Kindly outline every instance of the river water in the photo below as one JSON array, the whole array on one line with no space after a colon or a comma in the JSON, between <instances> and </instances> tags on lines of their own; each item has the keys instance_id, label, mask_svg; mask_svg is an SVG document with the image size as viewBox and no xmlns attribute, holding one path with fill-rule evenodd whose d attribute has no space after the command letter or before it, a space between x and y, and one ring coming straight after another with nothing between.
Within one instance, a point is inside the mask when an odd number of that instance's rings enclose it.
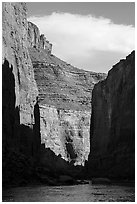
<instances>
[{"instance_id":1,"label":"river water","mask_svg":"<svg viewBox=\"0 0 137 204\"><path fill-rule=\"evenodd\" d=\"M110 185L96 185L86 184L84 185L62 186L43 186L19 187L11 188L4 190L3 191L3 202L103 202L107 201L114 202L122 202L126 201L133 202L135 201L135 188L130 186Z\"/></svg>"}]
</instances>

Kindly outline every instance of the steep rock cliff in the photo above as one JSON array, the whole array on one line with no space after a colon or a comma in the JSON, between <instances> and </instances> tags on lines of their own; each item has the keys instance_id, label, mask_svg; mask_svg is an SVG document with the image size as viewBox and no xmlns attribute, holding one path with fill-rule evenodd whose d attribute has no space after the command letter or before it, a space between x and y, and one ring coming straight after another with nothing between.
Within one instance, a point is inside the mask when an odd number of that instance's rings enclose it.
<instances>
[{"instance_id":1,"label":"steep rock cliff","mask_svg":"<svg viewBox=\"0 0 137 204\"><path fill-rule=\"evenodd\" d=\"M135 53L134 51L124 60L122 60L117 64L109 71L108 76L105 80L96 84L93 90L92 95L92 106L91 129L91 148L89 158L88 166L89 174L92 176L107 176L113 178L134 178L134 167L135 163L134 159L135 141Z\"/></svg>"},{"instance_id":2,"label":"steep rock cliff","mask_svg":"<svg viewBox=\"0 0 137 204\"><path fill-rule=\"evenodd\" d=\"M41 129L42 143L44 143L46 148L50 148L56 155L60 155L67 161L72 161L75 165L78 164L83 165L88 156L90 149L89 141L90 139L89 133L90 127L91 105L91 94L94 84L106 77L106 74L97 73L85 71L72 66L61 60L46 50L48 49L44 49L39 46L39 42L35 47L32 43L29 43L29 51L31 59L33 64L35 76L39 91L40 116L41 118ZM35 39L39 39L40 34L38 29L35 24L29 23L28 36L34 36L34 28L36 29L35 33L38 33ZM28 37L32 39L34 37ZM34 40L37 42L40 40Z\"/></svg>"},{"instance_id":3,"label":"steep rock cliff","mask_svg":"<svg viewBox=\"0 0 137 204\"><path fill-rule=\"evenodd\" d=\"M50 148L57 155L61 155L63 159L68 160L66 161L72 162L76 165L84 165L85 159L87 161L90 148L89 139L90 116L90 112L88 111L79 110L79 111L67 109L59 109L53 106L47 105L46 104L40 106L41 126L41 141L44 145L45 143L45 148Z\"/></svg>"},{"instance_id":4,"label":"steep rock cliff","mask_svg":"<svg viewBox=\"0 0 137 204\"><path fill-rule=\"evenodd\" d=\"M26 16L26 3L3 3L2 16L2 38L3 42L2 47L2 86L2 113L3 147L3 182L6 178L10 184L15 178L18 179L18 176L22 174L21 171L25 171L23 168L28 168L29 173L29 167L24 167L23 160L25 165L24 156L20 155L26 155L26 162L29 157L33 157L35 160L38 155L40 142L39 123L38 125L39 110L36 98L38 94L38 89L34 77L34 73L32 64L31 60L29 56L27 39L28 35L27 33L28 27ZM22 159L19 164L23 166L18 168L18 163L20 159Z\"/></svg>"},{"instance_id":5,"label":"steep rock cliff","mask_svg":"<svg viewBox=\"0 0 137 204\"><path fill-rule=\"evenodd\" d=\"M33 47L39 49L43 49L49 53L51 53L52 49L52 44L50 43L49 42L43 34L41 35L40 36L40 32L37 26L34 24L30 22L28 22L28 47Z\"/></svg>"}]
</instances>

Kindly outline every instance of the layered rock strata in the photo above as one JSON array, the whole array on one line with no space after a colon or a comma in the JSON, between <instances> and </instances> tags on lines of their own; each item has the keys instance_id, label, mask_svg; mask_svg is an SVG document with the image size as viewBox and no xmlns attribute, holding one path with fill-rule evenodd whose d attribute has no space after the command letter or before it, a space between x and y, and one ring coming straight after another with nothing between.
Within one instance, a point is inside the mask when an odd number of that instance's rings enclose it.
<instances>
[{"instance_id":1,"label":"layered rock strata","mask_svg":"<svg viewBox=\"0 0 137 204\"><path fill-rule=\"evenodd\" d=\"M97 73L85 71L72 66L61 60L55 56L50 53L47 48L40 47L39 44L40 34L39 30L35 24L29 23L28 34L29 42L34 42L29 44L29 51L30 55L33 65L35 76L39 91L39 97L41 124L41 130L42 142L46 148L50 148L56 155L59 155L67 161L72 161L75 165L77 164L84 165L85 160L87 160L90 149L90 137L89 133L90 127L91 103L91 93L95 83L105 78L106 74ZM33 45L37 42L35 46ZM35 38L33 37L35 34Z\"/></svg>"},{"instance_id":2,"label":"layered rock strata","mask_svg":"<svg viewBox=\"0 0 137 204\"><path fill-rule=\"evenodd\" d=\"M26 16L26 3L3 3L2 16L2 64L2 119L3 141L3 179L9 179L7 182L10 182L10 177L14 178L18 178L19 173L15 172L21 169L18 165L20 158L25 162L21 154L26 155L26 158L33 157L35 160L39 153L40 144L39 121L39 109L36 98L38 94L38 89L34 77L34 72L31 60L29 55L28 48L28 44L27 40L28 36L27 32L28 30L28 26ZM22 167L22 172L24 166L21 161ZM29 173L29 167L28 170Z\"/></svg>"},{"instance_id":3,"label":"layered rock strata","mask_svg":"<svg viewBox=\"0 0 137 204\"><path fill-rule=\"evenodd\" d=\"M135 52L133 51L126 59L122 60L118 63L109 71L108 76L105 80L96 84L93 90L92 95L92 106L91 129L91 146L88 165L88 170L90 175L99 177L104 176L112 178L119 178L123 179L130 178L134 178L134 167L135 163L134 159L135 141Z\"/></svg>"}]
</instances>

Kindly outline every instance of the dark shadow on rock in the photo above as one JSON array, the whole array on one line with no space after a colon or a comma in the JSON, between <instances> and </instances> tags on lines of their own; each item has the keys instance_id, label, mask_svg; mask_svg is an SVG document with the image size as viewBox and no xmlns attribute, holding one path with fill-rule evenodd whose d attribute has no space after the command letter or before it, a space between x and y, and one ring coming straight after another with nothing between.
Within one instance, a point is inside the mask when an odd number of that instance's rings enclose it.
<instances>
[{"instance_id":1,"label":"dark shadow on rock","mask_svg":"<svg viewBox=\"0 0 137 204\"><path fill-rule=\"evenodd\" d=\"M71 158L71 162L68 162L61 157L61 155L56 155L50 148L45 148L44 144L41 144L40 125L40 112L39 108L38 99L34 107L34 124L27 125L23 124L20 124L20 106L16 107L15 79L14 77L12 64L10 67L9 62L5 59L4 63L2 66L2 124L3 142L2 146L3 154L2 156L3 160L2 170L3 172L2 176L3 180L3 186L16 185L20 185L18 186L29 184L34 182L39 183L43 183L49 185L68 185L77 184L76 179L80 179L84 177L83 172L83 166L74 166L74 161L76 156L74 152L73 147L71 144L70 136L67 141L66 147L69 153L69 157Z\"/></svg>"},{"instance_id":2,"label":"dark shadow on rock","mask_svg":"<svg viewBox=\"0 0 137 204\"><path fill-rule=\"evenodd\" d=\"M64 133L65 145L67 152L67 157L69 161L74 164L76 160L77 156L77 154L76 154L73 142L74 134L75 134L73 128L69 123L70 122L64 122Z\"/></svg>"},{"instance_id":3,"label":"dark shadow on rock","mask_svg":"<svg viewBox=\"0 0 137 204\"><path fill-rule=\"evenodd\" d=\"M68 143L70 142L66 143L65 142L67 153L68 153L68 157L70 157L71 161L75 162L76 157L77 159L77 154L75 153L72 143Z\"/></svg>"},{"instance_id":4,"label":"dark shadow on rock","mask_svg":"<svg viewBox=\"0 0 137 204\"><path fill-rule=\"evenodd\" d=\"M98 177L114 179L121 180L134 180L135 176L135 54L133 51L127 58L113 67L109 72L107 79L103 81L96 84L92 92L92 110L90 132L90 152L89 156L88 161L85 166L85 169L90 178L94 177L98 178Z\"/></svg>"},{"instance_id":5,"label":"dark shadow on rock","mask_svg":"<svg viewBox=\"0 0 137 204\"><path fill-rule=\"evenodd\" d=\"M34 125L29 126L29 125L20 124L20 107L16 105L15 81L13 70L13 65L10 66L8 61L6 58L2 66L2 162L3 160L2 166L2 170L3 186L11 185L15 184L20 185L21 183L25 183L31 181L35 171L35 167L39 161L40 151L40 142L41 144L40 135L40 115L39 110L38 99L34 107L34 117L35 121Z\"/></svg>"},{"instance_id":6,"label":"dark shadow on rock","mask_svg":"<svg viewBox=\"0 0 137 204\"><path fill-rule=\"evenodd\" d=\"M33 126L34 136L33 141L32 139L33 143L33 155L36 159L36 161L38 161L40 156L41 139L40 130L40 111L38 102L38 98L37 96L37 101L34 107L34 116L35 122Z\"/></svg>"},{"instance_id":7,"label":"dark shadow on rock","mask_svg":"<svg viewBox=\"0 0 137 204\"><path fill-rule=\"evenodd\" d=\"M28 156L32 157L35 162L37 163L39 159L40 153L41 140L40 133L40 114L38 102L38 98L37 97L37 101L35 105L34 106L34 122L33 127L30 127L23 124L20 125L20 151L27 156Z\"/></svg>"},{"instance_id":8,"label":"dark shadow on rock","mask_svg":"<svg viewBox=\"0 0 137 204\"><path fill-rule=\"evenodd\" d=\"M60 157L62 156L61 155L57 155L49 148L45 148L45 144L41 144L41 152L40 161L40 165L37 169L37 175L40 180L45 184L50 185L67 185L78 184L77 181L79 179L84 179L83 171L84 167L82 166L74 166L73 162L69 162Z\"/></svg>"},{"instance_id":9,"label":"dark shadow on rock","mask_svg":"<svg viewBox=\"0 0 137 204\"><path fill-rule=\"evenodd\" d=\"M6 146L12 146L12 145L14 138L14 130L15 112L15 103L16 99L15 92L15 81L13 71L13 67L11 66L10 68L9 63L5 58L5 60L2 66L2 121L3 145Z\"/></svg>"}]
</instances>

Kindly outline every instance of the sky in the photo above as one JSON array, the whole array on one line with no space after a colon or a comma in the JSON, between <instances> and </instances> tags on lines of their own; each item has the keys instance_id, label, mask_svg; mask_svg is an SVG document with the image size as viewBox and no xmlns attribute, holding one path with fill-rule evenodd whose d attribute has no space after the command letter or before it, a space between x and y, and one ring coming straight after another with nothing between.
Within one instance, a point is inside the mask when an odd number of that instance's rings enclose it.
<instances>
[{"instance_id":1,"label":"sky","mask_svg":"<svg viewBox=\"0 0 137 204\"><path fill-rule=\"evenodd\" d=\"M91 71L100 72L106 72L111 69L113 65L117 63L120 59L125 58L135 47L135 7L134 3L130 2L27 2L28 14L28 20L32 22L38 26L42 35L42 32L53 45L52 53L61 59L79 68Z\"/></svg>"}]
</instances>

